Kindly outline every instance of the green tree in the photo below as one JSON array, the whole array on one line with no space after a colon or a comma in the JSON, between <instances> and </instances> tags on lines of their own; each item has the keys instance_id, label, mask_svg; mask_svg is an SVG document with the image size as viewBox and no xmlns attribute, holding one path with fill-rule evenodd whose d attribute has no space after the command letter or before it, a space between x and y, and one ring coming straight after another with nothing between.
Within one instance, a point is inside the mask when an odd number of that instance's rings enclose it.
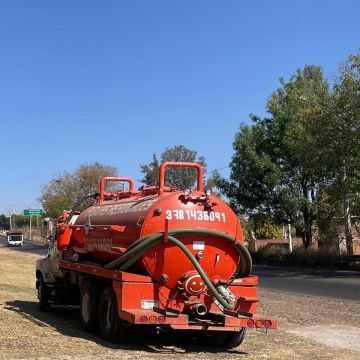
<instances>
[{"instance_id":1,"label":"green tree","mask_svg":"<svg viewBox=\"0 0 360 360\"><path fill-rule=\"evenodd\" d=\"M41 195L39 199L46 213L46 215L54 218L59 217L64 209L71 209L75 201L81 196L90 193L98 191L100 178L104 176L117 176L117 169L114 167L101 164L98 161L90 164L82 164L72 173L65 171L59 174L56 178L52 179L46 184L41 187ZM89 203L84 206L92 205Z\"/></svg>"},{"instance_id":2,"label":"green tree","mask_svg":"<svg viewBox=\"0 0 360 360\"><path fill-rule=\"evenodd\" d=\"M144 175L144 176L141 180L142 183L146 185L154 185L158 183L159 177L159 167L160 165L158 160L156 154L153 154L153 158L151 163L147 164L142 164L140 165L141 171Z\"/></svg>"},{"instance_id":3,"label":"green tree","mask_svg":"<svg viewBox=\"0 0 360 360\"><path fill-rule=\"evenodd\" d=\"M196 171L195 169L187 168L166 168L165 184L174 185L180 189L192 189L197 180ZM169 161L180 162L197 162L201 164L206 171L206 162L204 156L198 156L196 151L188 149L182 145L166 148L161 155L161 162ZM151 163L147 164L140 164L141 171L144 175L140 182L146 185L154 185L158 183L159 177L159 162L155 153L153 155L153 159Z\"/></svg>"},{"instance_id":4,"label":"green tree","mask_svg":"<svg viewBox=\"0 0 360 360\"><path fill-rule=\"evenodd\" d=\"M1 216L0 214L0 229L4 229L7 230L10 228L10 224L9 219L6 215L2 214Z\"/></svg>"},{"instance_id":5,"label":"green tree","mask_svg":"<svg viewBox=\"0 0 360 360\"><path fill-rule=\"evenodd\" d=\"M13 225L14 229L20 229L29 226L30 218L29 216L26 216L18 214L14 214L13 217ZM36 216L32 216L31 219L31 223L33 228L36 228L38 224L38 220Z\"/></svg>"},{"instance_id":6,"label":"green tree","mask_svg":"<svg viewBox=\"0 0 360 360\"><path fill-rule=\"evenodd\" d=\"M342 213L344 221L344 229L346 240L347 252L350 256L353 252L351 222L351 207L358 208L360 203L359 195L360 179L360 160L359 156L360 150L360 53L354 55L350 55L345 63L339 67L339 75L335 83L331 101L328 111L327 121L323 122L319 127L319 140L324 150L322 154L323 161L327 166L328 178L332 180L328 188L328 192L331 193L335 203L342 201Z\"/></svg>"},{"instance_id":7,"label":"green tree","mask_svg":"<svg viewBox=\"0 0 360 360\"><path fill-rule=\"evenodd\" d=\"M281 87L271 94L267 104L267 110L270 116L266 118L261 118L251 115L254 125L250 126L242 124L233 144L234 152L230 166L231 170L230 181L218 177L217 185L230 200L232 206L238 213L253 214L264 214L268 217L281 221L290 221L303 236L304 245L309 246L311 242L311 229L316 216L316 197L319 189L326 180L324 176L325 170L321 163L316 141L316 128L313 124L322 121L326 115L327 104L330 100L330 91L328 83L324 79L321 68L314 66L306 66L287 82L281 79Z\"/></svg>"},{"instance_id":8,"label":"green tree","mask_svg":"<svg viewBox=\"0 0 360 360\"><path fill-rule=\"evenodd\" d=\"M279 231L279 227L275 224L273 220L266 217L262 214L256 214L250 218L252 219L250 220L253 225L254 231L256 238L261 239L281 239L282 235L280 229Z\"/></svg>"}]
</instances>

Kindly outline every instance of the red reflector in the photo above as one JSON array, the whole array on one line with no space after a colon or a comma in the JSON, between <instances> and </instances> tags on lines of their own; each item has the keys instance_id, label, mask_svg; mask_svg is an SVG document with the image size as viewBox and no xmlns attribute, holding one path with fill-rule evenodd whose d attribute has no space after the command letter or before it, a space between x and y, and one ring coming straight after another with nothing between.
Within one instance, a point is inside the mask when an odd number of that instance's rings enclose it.
<instances>
[{"instance_id":1,"label":"red reflector","mask_svg":"<svg viewBox=\"0 0 360 360\"><path fill-rule=\"evenodd\" d=\"M248 320L247 321L247 326L251 328L255 326L255 324L254 320L250 319Z\"/></svg>"},{"instance_id":2,"label":"red reflector","mask_svg":"<svg viewBox=\"0 0 360 360\"><path fill-rule=\"evenodd\" d=\"M272 323L270 320L265 320L264 322L264 326L267 328L271 327Z\"/></svg>"},{"instance_id":3,"label":"red reflector","mask_svg":"<svg viewBox=\"0 0 360 360\"><path fill-rule=\"evenodd\" d=\"M148 322L148 320L147 316L140 316L140 322L144 324Z\"/></svg>"},{"instance_id":4,"label":"red reflector","mask_svg":"<svg viewBox=\"0 0 360 360\"><path fill-rule=\"evenodd\" d=\"M263 322L261 320L257 320L255 323L255 325L258 329L259 328L263 327Z\"/></svg>"},{"instance_id":5,"label":"red reflector","mask_svg":"<svg viewBox=\"0 0 360 360\"><path fill-rule=\"evenodd\" d=\"M158 323L163 324L167 321L166 320L165 316L159 316L158 319Z\"/></svg>"}]
</instances>

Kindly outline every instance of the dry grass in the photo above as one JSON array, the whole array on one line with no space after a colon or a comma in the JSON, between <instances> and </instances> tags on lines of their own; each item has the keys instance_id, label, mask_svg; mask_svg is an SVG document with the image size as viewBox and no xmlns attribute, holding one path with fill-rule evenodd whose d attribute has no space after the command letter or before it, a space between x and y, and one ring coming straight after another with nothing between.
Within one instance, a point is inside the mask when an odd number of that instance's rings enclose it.
<instances>
[{"instance_id":1,"label":"dry grass","mask_svg":"<svg viewBox=\"0 0 360 360\"><path fill-rule=\"evenodd\" d=\"M150 343L145 337L139 344L115 345L104 342L98 337L83 332L80 327L77 309L57 308L48 313L43 313L38 310L35 287L34 271L37 255L28 254L5 248L0 248L0 359L80 359L84 360L117 359L145 359L149 358L164 359L213 359L217 358L232 359L238 358L249 359L340 359L347 360L359 358L360 352L347 349L338 349L299 335L302 327L312 325L323 325L324 330L332 324L342 324L341 332L350 324L360 324L360 304L346 301L340 301L261 290L261 311L279 319L281 328L266 335L250 330L244 344L233 351L209 350L177 343L174 339L162 338L156 343ZM299 332L296 334L292 333L293 329Z\"/></svg>"}]
</instances>

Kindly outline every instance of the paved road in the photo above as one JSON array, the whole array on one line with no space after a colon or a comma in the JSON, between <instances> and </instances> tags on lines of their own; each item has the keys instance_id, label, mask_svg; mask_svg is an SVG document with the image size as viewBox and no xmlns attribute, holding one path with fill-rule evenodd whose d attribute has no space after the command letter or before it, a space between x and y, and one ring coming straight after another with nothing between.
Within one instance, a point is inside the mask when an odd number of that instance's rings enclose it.
<instances>
[{"instance_id":1,"label":"paved road","mask_svg":"<svg viewBox=\"0 0 360 360\"><path fill-rule=\"evenodd\" d=\"M360 302L360 272L350 271L317 270L298 268L288 268L254 265L253 274L259 275L259 287L274 290L283 291L316 296L351 300ZM46 252L46 246L26 241L24 241L23 247L13 247L14 251L20 251L34 253L45 256ZM0 248L6 245L5 237L0 235Z\"/></svg>"},{"instance_id":2,"label":"paved road","mask_svg":"<svg viewBox=\"0 0 360 360\"><path fill-rule=\"evenodd\" d=\"M330 298L345 299L360 302L360 272L352 271L318 270L298 268L288 268L254 265L253 274L259 275L259 287L275 290Z\"/></svg>"},{"instance_id":3,"label":"paved road","mask_svg":"<svg viewBox=\"0 0 360 360\"><path fill-rule=\"evenodd\" d=\"M35 243L27 241L24 241L22 247L11 247L16 251L34 253L45 256L47 248L45 245L42 245ZM4 235L0 235L0 248L6 246L7 246L6 238Z\"/></svg>"}]
</instances>

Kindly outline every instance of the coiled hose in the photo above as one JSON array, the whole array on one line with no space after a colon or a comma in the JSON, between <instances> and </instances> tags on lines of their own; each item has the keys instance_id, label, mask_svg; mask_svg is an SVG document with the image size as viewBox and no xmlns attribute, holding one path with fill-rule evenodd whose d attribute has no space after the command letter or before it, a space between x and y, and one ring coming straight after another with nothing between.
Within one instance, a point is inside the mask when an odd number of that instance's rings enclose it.
<instances>
[{"instance_id":1,"label":"coiled hose","mask_svg":"<svg viewBox=\"0 0 360 360\"><path fill-rule=\"evenodd\" d=\"M189 249L179 240L174 236L208 236L221 238L233 244L240 257L240 264L236 271L230 279L235 279L236 277L247 276L250 274L252 267L252 259L246 247L241 243L236 243L234 238L226 234L212 230L204 229L177 229L169 231L168 236L168 240L180 248L189 259L209 289L215 299L227 310L233 310L234 306L225 298L219 293L206 274L199 263ZM164 233L163 232L140 238L130 245L122 256L114 261L104 266L105 268L112 269L117 269L120 271L125 271L135 263L148 251L163 241L164 237Z\"/></svg>"}]
</instances>

